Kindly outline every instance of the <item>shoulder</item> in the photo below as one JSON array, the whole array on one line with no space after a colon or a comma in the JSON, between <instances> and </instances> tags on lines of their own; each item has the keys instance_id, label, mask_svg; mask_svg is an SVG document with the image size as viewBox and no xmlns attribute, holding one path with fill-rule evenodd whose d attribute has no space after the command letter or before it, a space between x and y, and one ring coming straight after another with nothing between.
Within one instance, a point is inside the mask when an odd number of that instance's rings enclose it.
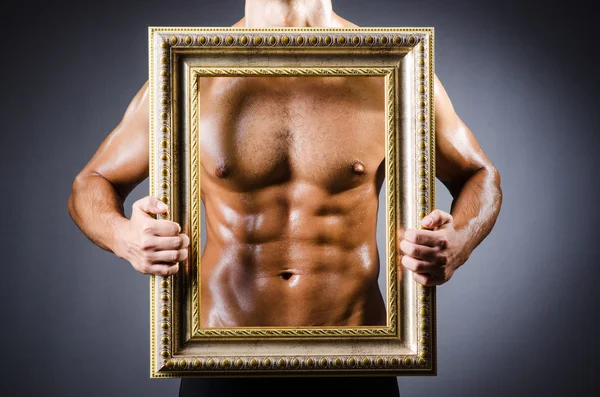
<instances>
[{"instance_id":1,"label":"shoulder","mask_svg":"<svg viewBox=\"0 0 600 397\"><path fill-rule=\"evenodd\" d=\"M444 87L437 76L436 74L434 77L434 95L435 111L436 123L441 126L450 125L455 128L459 125L458 115L457 115L451 100Z\"/></svg>"},{"instance_id":2,"label":"shoulder","mask_svg":"<svg viewBox=\"0 0 600 397\"><path fill-rule=\"evenodd\" d=\"M242 17L239 21L232 25L232 27L245 27L245 17Z\"/></svg>"},{"instance_id":3,"label":"shoulder","mask_svg":"<svg viewBox=\"0 0 600 397\"><path fill-rule=\"evenodd\" d=\"M334 27L351 28L358 28L359 26L343 18L334 12L332 12L332 22L333 20Z\"/></svg>"},{"instance_id":4,"label":"shoulder","mask_svg":"<svg viewBox=\"0 0 600 397\"><path fill-rule=\"evenodd\" d=\"M334 12L332 10L332 20L334 27L347 28L358 28L359 26L343 18ZM244 27L245 25L245 17L243 17L238 21L231 26L233 27Z\"/></svg>"}]
</instances>

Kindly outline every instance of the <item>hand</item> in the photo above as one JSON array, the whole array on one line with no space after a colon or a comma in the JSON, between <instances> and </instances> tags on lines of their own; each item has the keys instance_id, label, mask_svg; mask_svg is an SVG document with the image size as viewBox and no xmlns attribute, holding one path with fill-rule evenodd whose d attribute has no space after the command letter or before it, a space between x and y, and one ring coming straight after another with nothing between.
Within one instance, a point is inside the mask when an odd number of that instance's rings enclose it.
<instances>
[{"instance_id":1,"label":"hand","mask_svg":"<svg viewBox=\"0 0 600 397\"><path fill-rule=\"evenodd\" d=\"M468 259L469 254L465 248L466 242L460 233L455 230L452 215L443 211L436 209L422 219L421 224L429 230L419 230L415 228L410 228L405 231L404 238L399 242L399 247L404 254L401 260L402 265L407 269L412 271L414 280L425 286L440 285L448 281L452 276L455 270Z\"/></svg>"},{"instance_id":2,"label":"hand","mask_svg":"<svg viewBox=\"0 0 600 397\"><path fill-rule=\"evenodd\" d=\"M131 218L127 220L117 228L116 233L117 246L114 252L118 256L130 262L134 269L141 273L166 276L176 273L179 268L178 262L185 260L188 254L187 249L189 242L188 236L180 233L182 228L175 222L162 219L155 219L149 214L159 214L165 212L168 208L162 201L152 196L147 196L133 203Z\"/></svg>"}]
</instances>

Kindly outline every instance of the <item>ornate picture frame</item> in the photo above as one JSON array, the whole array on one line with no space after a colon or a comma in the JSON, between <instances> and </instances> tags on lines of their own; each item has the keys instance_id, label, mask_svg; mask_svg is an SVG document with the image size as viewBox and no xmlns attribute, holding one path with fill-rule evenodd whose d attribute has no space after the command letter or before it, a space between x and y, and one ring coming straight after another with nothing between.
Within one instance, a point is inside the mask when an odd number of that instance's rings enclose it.
<instances>
[{"instance_id":1,"label":"ornate picture frame","mask_svg":"<svg viewBox=\"0 0 600 397\"><path fill-rule=\"evenodd\" d=\"M177 274L168 277L150 276L151 314L151 377L255 376L348 375L436 375L436 336L435 287L425 287L415 282L409 272L399 265L396 238L401 231L418 225L419 220L435 208L435 168L433 28L267 28L149 27L150 147L150 193L169 205L169 209L162 217L179 223L190 238L189 255ZM388 320L386 326L342 327L275 327L201 328L199 320L200 214L198 79L204 76L291 76L381 76L385 79L386 169L386 256Z\"/></svg>"}]
</instances>

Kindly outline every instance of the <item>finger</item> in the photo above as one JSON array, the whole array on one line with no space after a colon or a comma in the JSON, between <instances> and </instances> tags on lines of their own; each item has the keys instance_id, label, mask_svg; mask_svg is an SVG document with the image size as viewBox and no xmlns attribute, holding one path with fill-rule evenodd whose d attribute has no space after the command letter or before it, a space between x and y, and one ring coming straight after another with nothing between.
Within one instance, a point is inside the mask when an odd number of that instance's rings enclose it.
<instances>
[{"instance_id":1,"label":"finger","mask_svg":"<svg viewBox=\"0 0 600 397\"><path fill-rule=\"evenodd\" d=\"M188 254L188 250L184 248L185 249L173 250L166 250L153 252L149 257L150 261L154 264L161 264L178 262L182 261L186 259Z\"/></svg>"},{"instance_id":2,"label":"finger","mask_svg":"<svg viewBox=\"0 0 600 397\"><path fill-rule=\"evenodd\" d=\"M419 245L423 245L433 247L447 248L447 241L446 237L438 232L430 230L421 230L414 228L410 228L405 231L404 235L404 239L408 241Z\"/></svg>"},{"instance_id":3,"label":"finger","mask_svg":"<svg viewBox=\"0 0 600 397\"><path fill-rule=\"evenodd\" d=\"M433 228L441 226L452 221L452 215L439 209L435 209L421 220L422 225L427 228Z\"/></svg>"},{"instance_id":4,"label":"finger","mask_svg":"<svg viewBox=\"0 0 600 397\"><path fill-rule=\"evenodd\" d=\"M182 244L181 248L187 248L189 246L190 240L188 236L185 234L183 233L178 235L182 238Z\"/></svg>"},{"instance_id":5,"label":"finger","mask_svg":"<svg viewBox=\"0 0 600 397\"><path fill-rule=\"evenodd\" d=\"M156 236L176 236L180 233L181 229L180 225L178 223L168 220L160 219L152 220L150 224L149 232Z\"/></svg>"},{"instance_id":6,"label":"finger","mask_svg":"<svg viewBox=\"0 0 600 397\"><path fill-rule=\"evenodd\" d=\"M183 239L180 234L176 236L167 236L169 237L159 236L155 237L154 243L154 247L156 251L172 250L178 250L183 248Z\"/></svg>"},{"instance_id":7,"label":"finger","mask_svg":"<svg viewBox=\"0 0 600 397\"><path fill-rule=\"evenodd\" d=\"M150 267L149 272L151 274L159 276L168 276L177 273L179 269L179 264L177 263L167 263L165 264L155 264Z\"/></svg>"},{"instance_id":8,"label":"finger","mask_svg":"<svg viewBox=\"0 0 600 397\"><path fill-rule=\"evenodd\" d=\"M417 259L420 259L428 261L434 261L438 255L439 249L423 245L419 245L408 241L404 239L400 243L400 248L405 255L408 255Z\"/></svg>"},{"instance_id":9,"label":"finger","mask_svg":"<svg viewBox=\"0 0 600 397\"><path fill-rule=\"evenodd\" d=\"M150 195L136 201L132 206L132 211L139 211L148 214L159 214L165 212L168 208L168 206L157 198Z\"/></svg>"},{"instance_id":10,"label":"finger","mask_svg":"<svg viewBox=\"0 0 600 397\"><path fill-rule=\"evenodd\" d=\"M429 274L412 273L413 277L414 280L418 283L425 286L431 286L436 285L436 279L432 276Z\"/></svg>"},{"instance_id":11,"label":"finger","mask_svg":"<svg viewBox=\"0 0 600 397\"><path fill-rule=\"evenodd\" d=\"M428 273L433 270L435 266L432 263L420 260L407 255L403 255L401 262L404 267L409 270L413 272L420 273Z\"/></svg>"}]
</instances>

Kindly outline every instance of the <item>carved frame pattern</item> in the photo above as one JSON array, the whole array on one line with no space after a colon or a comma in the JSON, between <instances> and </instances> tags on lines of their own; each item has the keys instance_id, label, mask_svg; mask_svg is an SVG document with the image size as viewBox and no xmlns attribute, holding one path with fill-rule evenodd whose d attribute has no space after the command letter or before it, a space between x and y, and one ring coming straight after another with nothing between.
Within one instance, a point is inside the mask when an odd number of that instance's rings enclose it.
<instances>
[{"instance_id":1,"label":"carved frame pattern","mask_svg":"<svg viewBox=\"0 0 600 397\"><path fill-rule=\"evenodd\" d=\"M149 27L150 117L150 194L158 197L170 207L162 218L181 221L185 218L191 241L200 242L200 215L197 190L199 183L197 172L199 160L198 149L197 78L204 75L380 75L386 78L387 108L386 112L387 134L388 226L387 263L396 262L395 235L396 203L400 186L396 187L396 137L398 133L398 65L372 66L307 65L295 67L241 65L195 66L186 68L189 108L182 111L180 79L181 55L202 54L224 54L229 51L248 55L286 50L324 54L333 53L373 55L389 54L411 54L412 81L410 97L416 102L411 104L410 120L403 121L412 135L412 185L404 188L412 192L410 219L420 219L435 207L435 130L432 94L434 81L433 28L357 28L353 29L291 28L252 29L246 28L183 28ZM414 296L414 306L401 315L417 329L410 341L404 341L398 352L356 350L356 354L319 354L315 350L302 355L302 344L312 340L331 339L376 341L402 338L396 267L388 266L388 327L232 328L200 329L197 266L190 266L191 272L184 281L184 273L166 277L150 276L151 312L151 377L237 376L326 375L371 374L369 375L436 374L435 287L425 287L414 282ZM240 343L274 339L287 340L292 348L291 354L247 354L243 355L191 353L186 346L208 340L233 340ZM181 169L183 163L189 164L191 185L188 202L179 198L178 183L185 171ZM179 147L179 129L186 127L181 119L188 120L190 131L188 149ZM192 304L187 313L180 313L185 300L180 297L186 290ZM199 262L197 244L190 248L189 264ZM188 206L188 217L179 213L179 200Z\"/></svg>"}]
</instances>

